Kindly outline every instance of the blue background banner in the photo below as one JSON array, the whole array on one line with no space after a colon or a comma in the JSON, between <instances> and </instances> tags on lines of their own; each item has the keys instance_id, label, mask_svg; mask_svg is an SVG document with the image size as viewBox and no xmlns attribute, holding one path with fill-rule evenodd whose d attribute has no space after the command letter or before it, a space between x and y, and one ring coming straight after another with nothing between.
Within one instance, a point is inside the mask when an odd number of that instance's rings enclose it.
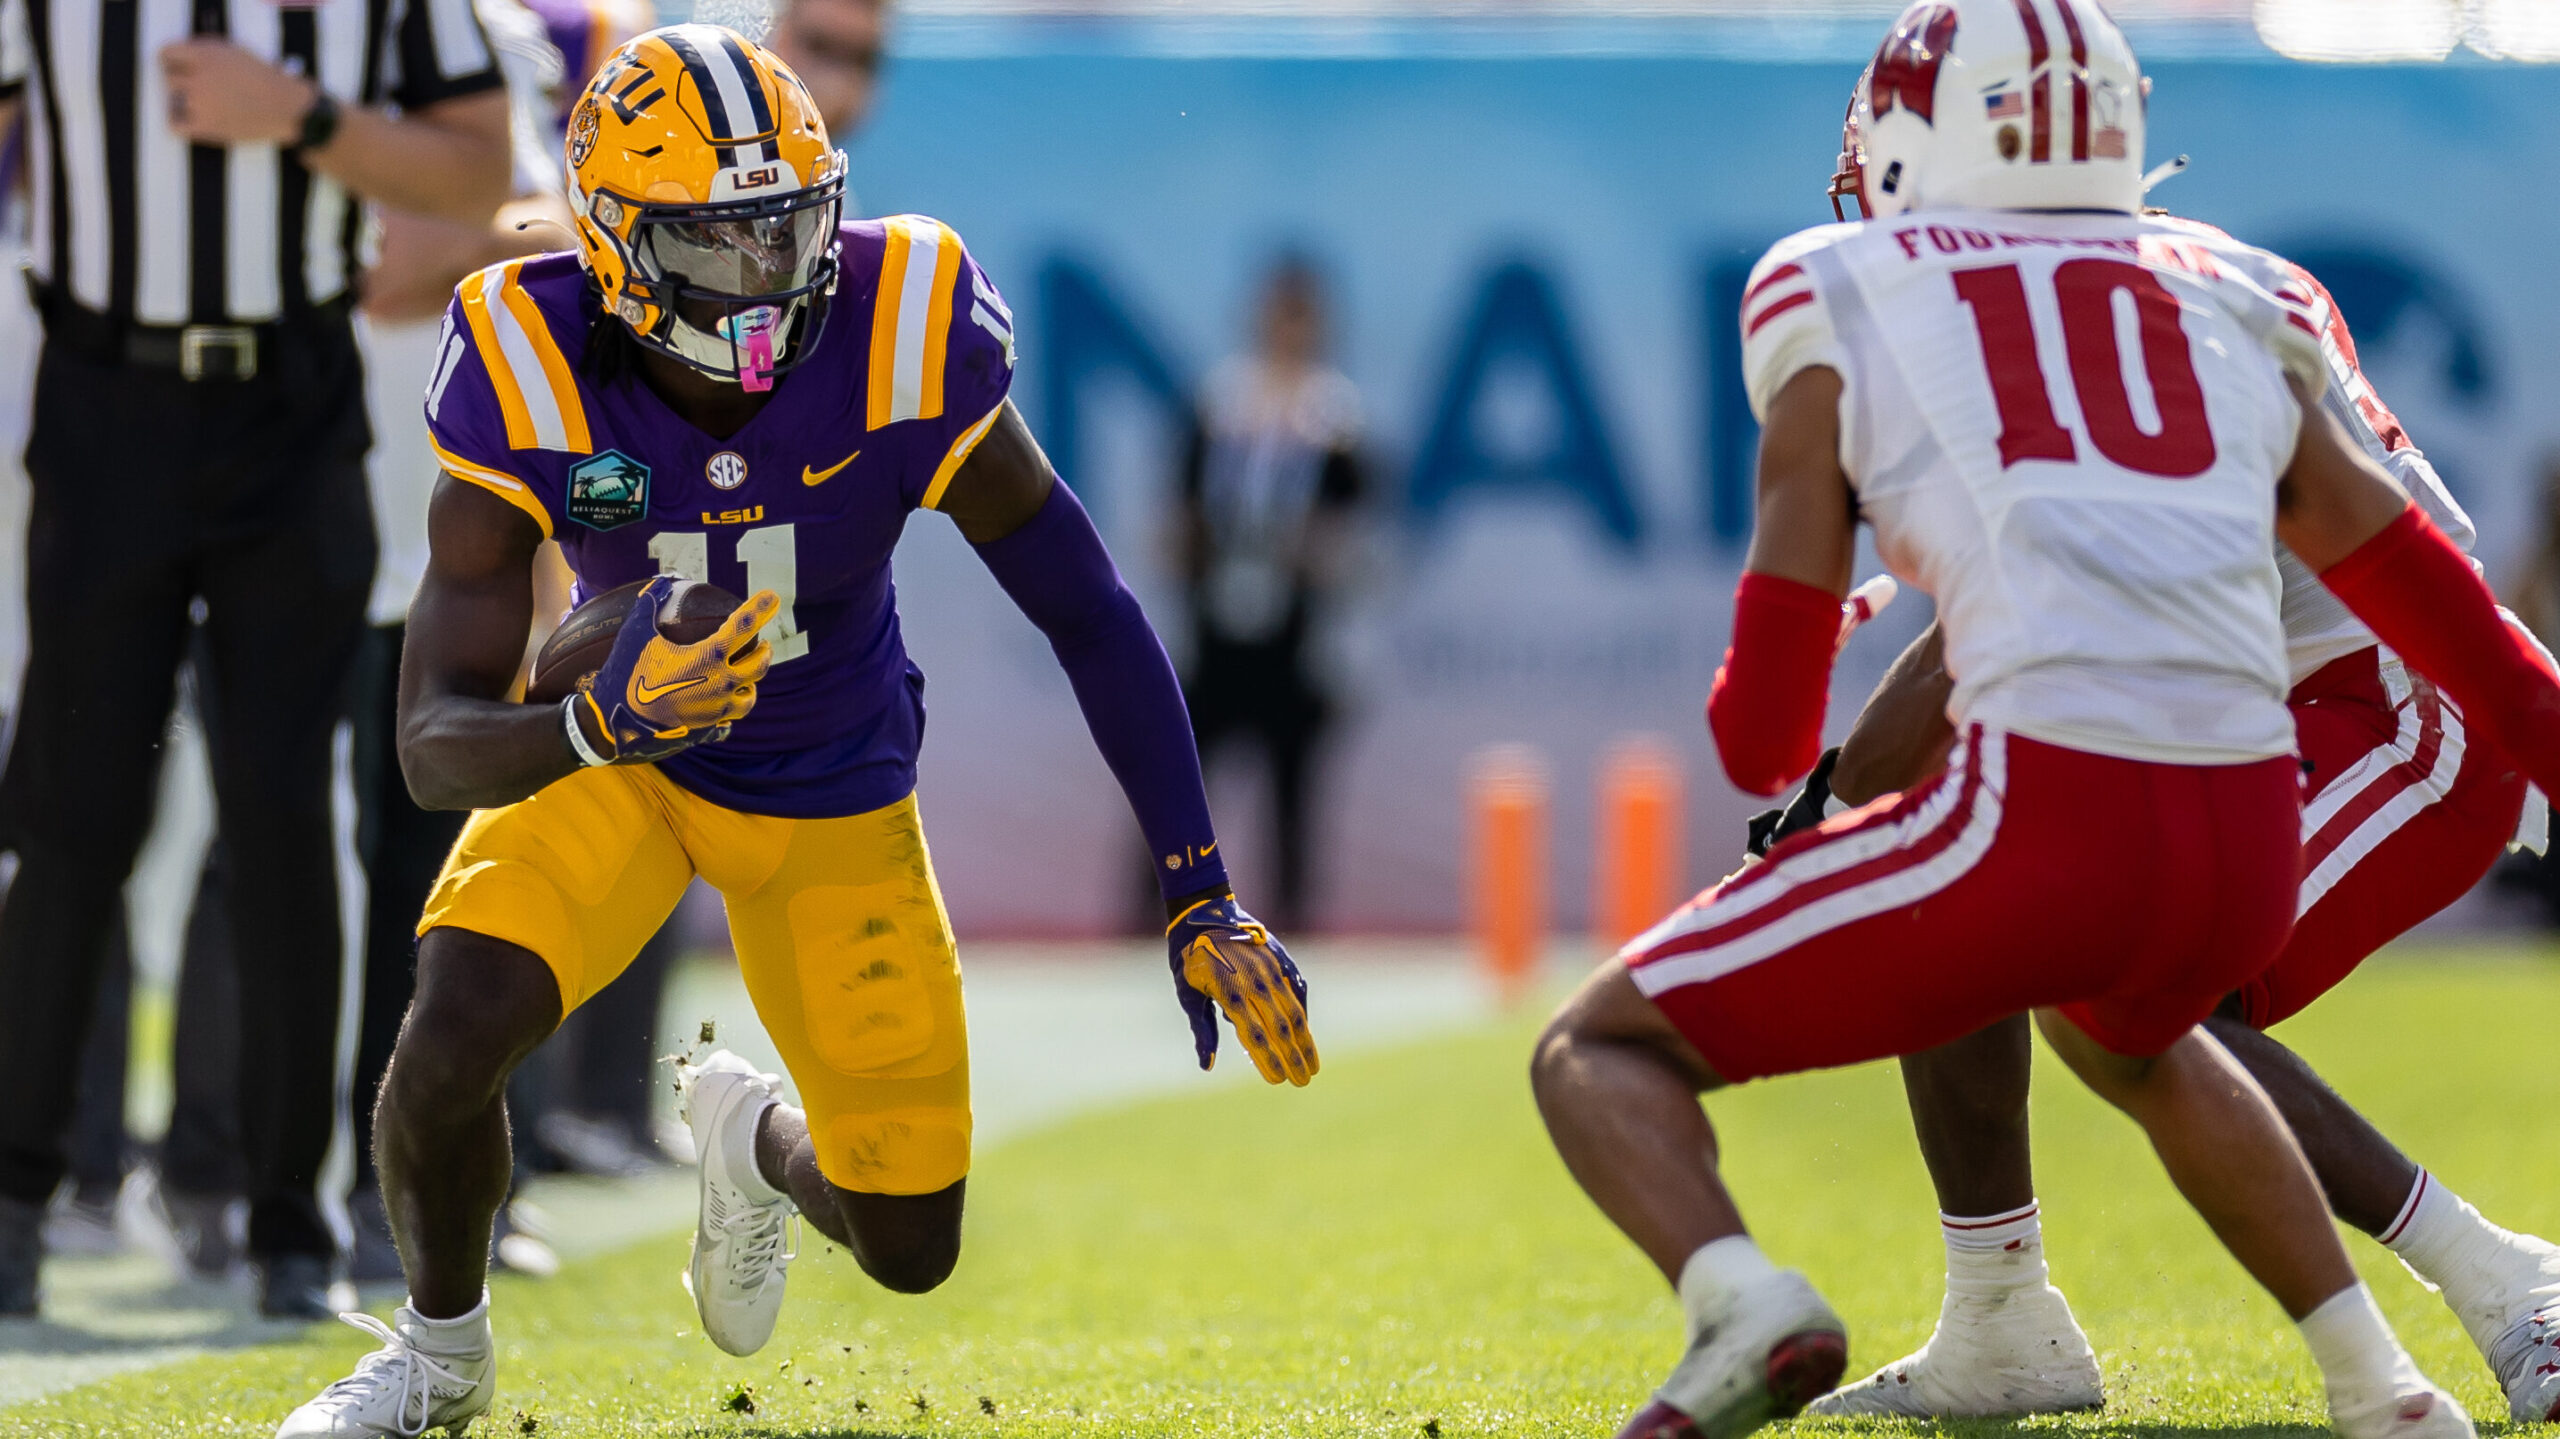
<instances>
[{"instance_id":1,"label":"blue background banner","mask_svg":"<svg viewBox=\"0 0 2560 1439\"><path fill-rule=\"evenodd\" d=\"M1323 917L1366 929L1444 929L1458 919L1461 774L1478 745L1523 740L1546 751L1554 778L1559 921L1581 920L1596 756L1617 734L1669 734L1690 759L1693 878L1729 868L1750 803L1723 786L1698 719L1748 522L1753 429L1740 392L1733 313L1744 273L1770 241L1830 216L1824 194L1857 61L1714 58L1151 58L1092 51L908 55L893 65L877 119L851 154L864 209L933 213L956 227L1014 305L1023 355L1014 393L1104 530L1170 642L1183 626L1164 563L1181 399L1212 363L1244 344L1256 279L1283 250L1312 255L1334 285L1338 361L1362 390L1370 447L1388 483L1359 589L1327 647L1350 703L1328 766L1319 869ZM2380 389L2479 520L2493 577L2522 559L2538 514L2537 469L2560 444L2560 295L2549 282L2548 196L2526 170L2560 96L2560 70L2483 64L2339 69L2259 59L2171 59L2155 65L2152 158L2194 156L2155 200L2302 259L2338 294ZM979 932L1079 932L1115 927L1141 892L1139 845L1044 648L937 519L916 522L898 561L912 646L932 680L924 801L956 917ZM1914 601L1852 646L1835 691L1833 729L1927 610ZM1251 894L1264 846L1252 787L1219 782L1222 827Z\"/></svg>"}]
</instances>

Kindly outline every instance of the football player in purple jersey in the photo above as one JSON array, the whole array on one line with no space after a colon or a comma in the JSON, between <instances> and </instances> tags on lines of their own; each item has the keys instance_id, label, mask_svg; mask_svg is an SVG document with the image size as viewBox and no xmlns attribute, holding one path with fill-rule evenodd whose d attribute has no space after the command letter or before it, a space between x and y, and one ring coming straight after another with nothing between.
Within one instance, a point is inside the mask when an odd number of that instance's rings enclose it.
<instances>
[{"instance_id":1,"label":"football player in purple jersey","mask_svg":"<svg viewBox=\"0 0 2560 1439\"><path fill-rule=\"evenodd\" d=\"M891 1290L929 1291L956 1263L972 1132L959 968L914 803L923 680L902 645L888 563L911 511L944 512L1051 645L1157 859L1175 984L1203 1068L1214 1058L1222 1009L1265 1080L1305 1085L1318 1068L1298 971L1229 891L1174 670L1094 530L1010 404L1013 322L1001 296L949 228L921 215L840 224L844 165L800 80L769 52L729 31L695 23L651 31L612 53L571 115L567 152L580 252L508 262L465 279L449 312L425 411L443 472L430 509L430 565L411 612L401 696L400 760L421 804L474 810L421 919L417 994L379 1097L376 1157L410 1292L391 1325L353 1314L383 1345L284 1422L281 1437L402 1435L466 1422L491 1404L496 1377L484 1277L491 1219L506 1190L505 1077L578 1004L612 981L698 873L722 892L746 985L801 1097L724 1051L686 1070L683 1104L701 1156L701 1213L687 1278L707 1336L731 1354L751 1354L770 1336L783 1296L789 1216L800 1213ZM609 658L559 706L509 701L531 612L532 557L546 537L559 540L585 596L645 580ZM658 630L665 577L706 581L748 598L709 639L679 645Z\"/></svg>"}]
</instances>

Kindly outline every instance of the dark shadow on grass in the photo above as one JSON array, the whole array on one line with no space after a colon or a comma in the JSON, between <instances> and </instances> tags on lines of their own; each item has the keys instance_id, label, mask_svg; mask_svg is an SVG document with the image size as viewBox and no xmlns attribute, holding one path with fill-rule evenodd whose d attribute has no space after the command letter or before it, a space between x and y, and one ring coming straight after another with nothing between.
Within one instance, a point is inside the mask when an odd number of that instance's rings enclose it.
<instances>
[{"instance_id":1,"label":"dark shadow on grass","mask_svg":"<svg viewBox=\"0 0 2560 1439\"><path fill-rule=\"evenodd\" d=\"M251 1303L222 1285L197 1282L175 1282L150 1292L119 1296L118 1306L129 1311L201 1314L202 1322L158 1333L109 1333L45 1318L0 1320L0 1359L31 1357L73 1357L142 1352L184 1347L220 1351L296 1342L314 1333L319 1322L264 1319Z\"/></svg>"}]
</instances>

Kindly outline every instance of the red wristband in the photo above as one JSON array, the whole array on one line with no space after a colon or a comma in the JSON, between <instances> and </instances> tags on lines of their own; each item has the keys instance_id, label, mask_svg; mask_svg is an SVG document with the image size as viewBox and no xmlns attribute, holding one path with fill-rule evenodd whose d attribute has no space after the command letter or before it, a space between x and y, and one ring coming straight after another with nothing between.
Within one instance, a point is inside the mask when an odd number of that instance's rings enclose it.
<instances>
[{"instance_id":1,"label":"red wristband","mask_svg":"<svg viewBox=\"0 0 2560 1439\"><path fill-rule=\"evenodd\" d=\"M1707 706L1707 719L1727 774L1738 787L1755 794L1773 795L1811 770L1819 755L1830 668L1841 621L1841 596L1809 584L1747 571L1737 585L1733 640L1716 675Z\"/></svg>"}]
</instances>

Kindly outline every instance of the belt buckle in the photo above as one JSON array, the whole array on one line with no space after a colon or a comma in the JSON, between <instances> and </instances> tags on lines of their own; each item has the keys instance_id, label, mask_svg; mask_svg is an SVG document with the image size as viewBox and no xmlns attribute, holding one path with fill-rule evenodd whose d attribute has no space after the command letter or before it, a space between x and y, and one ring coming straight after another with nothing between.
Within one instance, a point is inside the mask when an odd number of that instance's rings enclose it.
<instances>
[{"instance_id":1,"label":"belt buckle","mask_svg":"<svg viewBox=\"0 0 2560 1439\"><path fill-rule=\"evenodd\" d=\"M256 331L250 326L200 324L183 327L179 336L181 375L189 383L208 379L249 380L257 373Z\"/></svg>"}]
</instances>

